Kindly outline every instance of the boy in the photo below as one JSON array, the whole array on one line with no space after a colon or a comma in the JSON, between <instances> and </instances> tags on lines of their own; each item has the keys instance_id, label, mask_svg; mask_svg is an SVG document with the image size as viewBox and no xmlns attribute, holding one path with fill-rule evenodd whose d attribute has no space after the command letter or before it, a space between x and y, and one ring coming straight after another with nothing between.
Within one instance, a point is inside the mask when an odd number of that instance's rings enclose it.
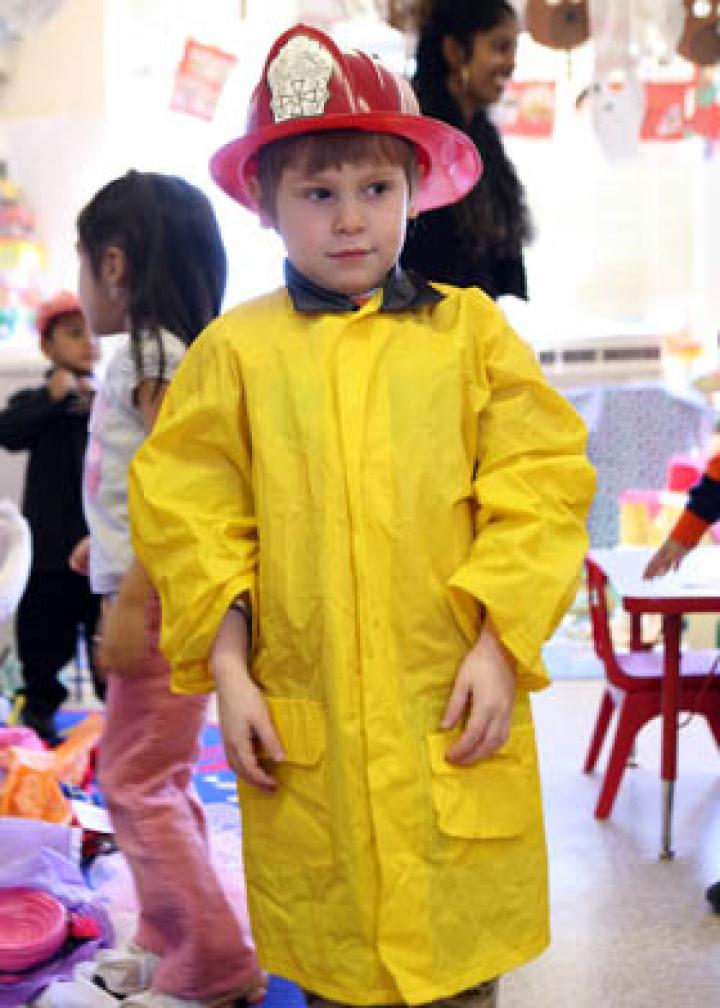
<instances>
[{"instance_id":1,"label":"boy","mask_svg":"<svg viewBox=\"0 0 720 1008\"><path fill-rule=\"evenodd\" d=\"M653 579L678 569L686 555L696 547L709 527L720 519L720 454L715 453L710 457L700 480L689 492L686 506L668 536L651 558L644 571L644 579ZM720 880L706 889L705 896L714 912L720 914Z\"/></svg>"},{"instance_id":2,"label":"boy","mask_svg":"<svg viewBox=\"0 0 720 1008\"><path fill-rule=\"evenodd\" d=\"M444 999L474 1007L496 1005L498 975L539 953L547 943L545 848L528 689L546 685L539 649L572 598L586 542L584 520L594 486L580 419L545 382L533 356L482 293L431 284L396 267L409 214L460 198L479 177L474 146L449 126L410 112L407 93L391 73L360 53L343 53L320 31L299 25L275 41L252 101L247 134L216 153L211 170L224 189L278 230L287 248L286 288L233 310L212 324L192 347L171 386L154 432L135 458L131 473L131 514L137 551L163 599L163 643L178 691L216 690L228 758L238 774L251 922L261 964L303 986L311 1001L350 1004L422 1004Z\"/></svg>"},{"instance_id":3,"label":"boy","mask_svg":"<svg viewBox=\"0 0 720 1008\"><path fill-rule=\"evenodd\" d=\"M10 451L29 451L22 506L32 533L32 563L29 581L18 609L16 621L17 648L25 683L22 721L51 745L58 741L53 717L68 694L57 674L76 653L78 624L83 624L86 640L92 641L99 610L98 599L90 593L87 578L72 571L67 564L72 549L87 533L82 506L82 472L90 407L94 389L92 373L98 357L97 342L87 328L78 298L63 291L40 306L37 324L41 349L52 365L42 386L15 392L0 415L0 445Z\"/></svg>"},{"instance_id":4,"label":"boy","mask_svg":"<svg viewBox=\"0 0 720 1008\"><path fill-rule=\"evenodd\" d=\"M644 572L644 579L652 579L677 569L686 555L698 544L709 527L720 518L720 455L715 454L709 460L700 480L689 492L686 507L666 539L650 559Z\"/></svg>"}]
</instances>

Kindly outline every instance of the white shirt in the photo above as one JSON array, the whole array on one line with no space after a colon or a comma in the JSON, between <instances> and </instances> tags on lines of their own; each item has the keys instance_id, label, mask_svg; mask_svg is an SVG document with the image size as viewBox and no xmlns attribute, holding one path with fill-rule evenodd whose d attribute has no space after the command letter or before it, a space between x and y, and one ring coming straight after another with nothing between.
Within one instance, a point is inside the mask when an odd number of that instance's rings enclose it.
<instances>
[{"instance_id":1,"label":"white shirt","mask_svg":"<svg viewBox=\"0 0 720 1008\"><path fill-rule=\"evenodd\" d=\"M89 423L84 473L84 508L91 539L89 572L92 591L103 595L115 593L132 560L127 501L127 478L129 463L146 435L143 415L135 401L135 393L141 381L157 379L160 368L160 357L155 340L149 336L142 342L142 375L138 376L132 356L130 340L128 335L123 340L110 361L102 384L96 395ZM163 330L161 336L165 359L163 380L170 382L187 348L177 337Z\"/></svg>"}]
</instances>

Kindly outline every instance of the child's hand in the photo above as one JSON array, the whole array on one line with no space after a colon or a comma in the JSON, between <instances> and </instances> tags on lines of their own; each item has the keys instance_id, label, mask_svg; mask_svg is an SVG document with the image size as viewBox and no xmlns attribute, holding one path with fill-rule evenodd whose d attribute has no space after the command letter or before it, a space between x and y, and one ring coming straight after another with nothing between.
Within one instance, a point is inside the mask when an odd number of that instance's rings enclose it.
<instances>
[{"instance_id":1,"label":"child's hand","mask_svg":"<svg viewBox=\"0 0 720 1008\"><path fill-rule=\"evenodd\" d=\"M500 642L491 624L486 620L478 642L468 654L461 665L442 722L442 729L452 728L467 710L467 721L462 736L446 755L447 761L459 765L470 765L491 755L508 740L516 685L515 673L512 658Z\"/></svg>"},{"instance_id":2,"label":"child's hand","mask_svg":"<svg viewBox=\"0 0 720 1008\"><path fill-rule=\"evenodd\" d=\"M686 546L674 539L668 538L656 552L647 564L643 574L643 579L652 579L666 574L677 569L689 550Z\"/></svg>"},{"instance_id":3,"label":"child's hand","mask_svg":"<svg viewBox=\"0 0 720 1008\"><path fill-rule=\"evenodd\" d=\"M132 677L142 674L147 648L145 606L142 602L136 603L118 598L112 603L103 605L102 628L97 637L98 641L97 656L100 670L106 674L110 673L123 677Z\"/></svg>"},{"instance_id":4,"label":"child's hand","mask_svg":"<svg viewBox=\"0 0 720 1008\"><path fill-rule=\"evenodd\" d=\"M71 569L76 573L81 575L88 576L89 572L89 561L90 537L86 536L75 545L68 559L68 563Z\"/></svg>"},{"instance_id":5,"label":"child's hand","mask_svg":"<svg viewBox=\"0 0 720 1008\"><path fill-rule=\"evenodd\" d=\"M48 390L50 397L53 401L59 401L63 399L70 393L77 392L78 388L78 382L76 376L70 371L63 368L57 368L53 373L48 381Z\"/></svg>"},{"instance_id":6,"label":"child's hand","mask_svg":"<svg viewBox=\"0 0 720 1008\"><path fill-rule=\"evenodd\" d=\"M238 659L236 668L231 670L226 666L219 676L216 668L219 719L228 763L238 776L248 784L266 793L273 793L277 788L277 781L261 764L269 759L279 763L285 758L265 701L261 692Z\"/></svg>"}]
</instances>

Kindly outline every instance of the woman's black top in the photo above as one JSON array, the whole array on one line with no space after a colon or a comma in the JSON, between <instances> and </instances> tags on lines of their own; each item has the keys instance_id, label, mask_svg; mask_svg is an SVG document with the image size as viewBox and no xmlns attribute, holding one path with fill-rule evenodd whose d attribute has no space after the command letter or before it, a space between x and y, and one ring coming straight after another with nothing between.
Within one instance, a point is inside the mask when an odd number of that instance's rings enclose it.
<instances>
[{"instance_id":1,"label":"woman's black top","mask_svg":"<svg viewBox=\"0 0 720 1008\"><path fill-rule=\"evenodd\" d=\"M423 113L449 123L469 135L476 145L483 161L483 175L469 195L457 204L424 213L410 224L401 259L402 266L415 269L429 280L449 283L461 287L478 286L494 299L507 293L527 300L527 281L521 246L531 237L532 227L521 184L505 152L497 129L485 111L478 112L470 124L464 123L458 104L448 95L423 106Z\"/></svg>"}]
</instances>

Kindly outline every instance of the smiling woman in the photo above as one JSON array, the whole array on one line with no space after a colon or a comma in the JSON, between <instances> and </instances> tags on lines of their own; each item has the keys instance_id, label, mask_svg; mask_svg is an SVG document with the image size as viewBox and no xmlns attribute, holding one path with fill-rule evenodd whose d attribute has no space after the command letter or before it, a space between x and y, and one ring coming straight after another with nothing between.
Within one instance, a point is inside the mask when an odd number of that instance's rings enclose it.
<instances>
[{"instance_id":1,"label":"smiling woman","mask_svg":"<svg viewBox=\"0 0 720 1008\"><path fill-rule=\"evenodd\" d=\"M521 246L531 238L532 228L522 186L502 146L501 138L487 111L499 99L514 70L519 23L514 8L507 0L433 0L426 21L421 27L413 85L424 113L452 125L466 133L474 142L483 160L483 176L464 201L423 215L409 230L402 261L432 281L444 281L460 286L479 286L494 299L506 293L527 299L527 286Z\"/></svg>"}]
</instances>

